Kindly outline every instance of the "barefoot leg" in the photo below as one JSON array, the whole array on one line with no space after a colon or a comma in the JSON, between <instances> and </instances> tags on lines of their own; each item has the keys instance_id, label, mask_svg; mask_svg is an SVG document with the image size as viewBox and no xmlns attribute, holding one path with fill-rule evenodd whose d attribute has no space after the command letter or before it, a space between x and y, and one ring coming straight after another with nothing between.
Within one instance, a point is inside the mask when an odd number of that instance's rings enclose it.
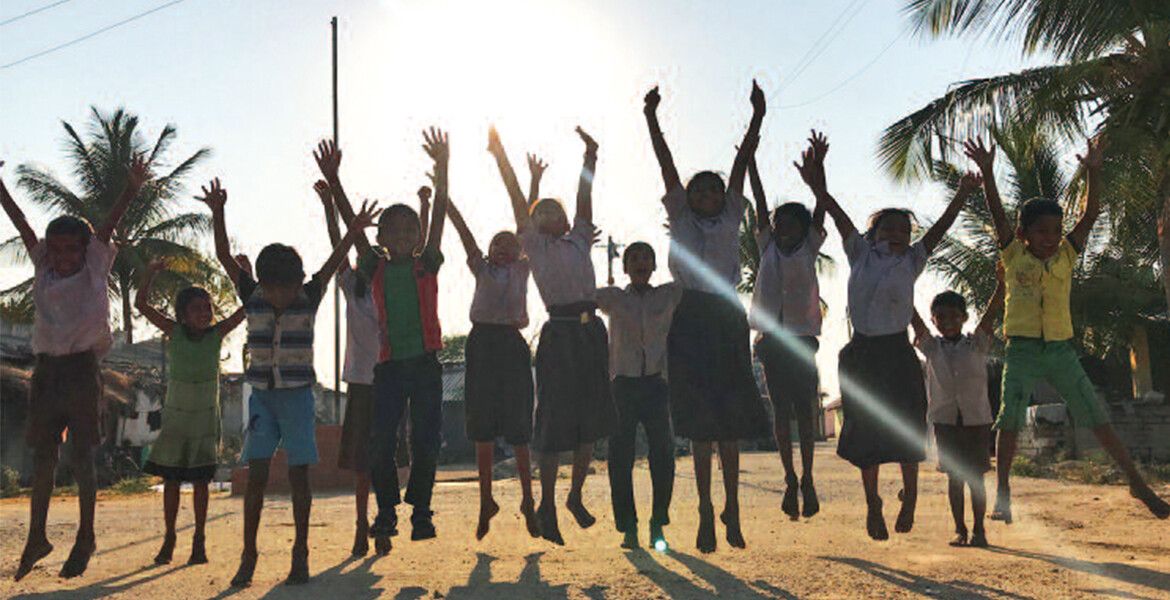
<instances>
[{"instance_id":1,"label":"barefoot leg","mask_svg":"<svg viewBox=\"0 0 1170 600\"><path fill-rule=\"evenodd\" d=\"M270 459L249 460L248 478L244 501L244 513L243 550L237 572L231 581L231 585L237 587L247 586L251 583L258 556L257 543L257 534L261 516L269 471Z\"/></svg>"},{"instance_id":2,"label":"barefoot leg","mask_svg":"<svg viewBox=\"0 0 1170 600\"><path fill-rule=\"evenodd\" d=\"M875 540L885 540L889 537L882 511L882 501L878 493L878 486L880 467L876 465L860 469L863 483L863 487L868 508L866 525L868 534Z\"/></svg>"},{"instance_id":3,"label":"barefoot leg","mask_svg":"<svg viewBox=\"0 0 1170 600\"><path fill-rule=\"evenodd\" d=\"M27 540L14 579L18 581L28 574L39 560L48 555L52 550L52 546L47 539L46 532L47 514L53 488L55 472L59 454L59 448L55 443L34 450L34 463L35 467L30 506L30 522Z\"/></svg>"},{"instance_id":4,"label":"barefoot leg","mask_svg":"<svg viewBox=\"0 0 1170 600\"><path fill-rule=\"evenodd\" d=\"M295 584L306 583L309 579L309 570L308 557L309 553L308 538L312 499L307 465L289 466L288 471L292 500L295 529L295 533L290 571L287 579L288 583Z\"/></svg>"},{"instance_id":5,"label":"barefoot leg","mask_svg":"<svg viewBox=\"0 0 1170 600\"><path fill-rule=\"evenodd\" d=\"M996 500L994 509L990 516L991 520L1001 520L1008 524L1012 523L1012 516L1010 490L1010 478L1011 466L1016 453L1018 438L1018 432L1000 430L997 439L996 457L997 489Z\"/></svg>"},{"instance_id":6,"label":"barefoot leg","mask_svg":"<svg viewBox=\"0 0 1170 600\"><path fill-rule=\"evenodd\" d=\"M177 480L165 480L163 495L165 531L162 546L154 559L154 563L159 565L171 563L176 542L176 523L179 507L181 482Z\"/></svg>"},{"instance_id":7,"label":"barefoot leg","mask_svg":"<svg viewBox=\"0 0 1170 600\"><path fill-rule=\"evenodd\" d=\"M572 469L572 482L566 505L570 512L574 517L581 528L590 528L597 520L588 512L583 503L583 486L587 476L590 463L592 459L593 447L592 443L581 444L575 451Z\"/></svg>"},{"instance_id":8,"label":"barefoot leg","mask_svg":"<svg viewBox=\"0 0 1170 600\"><path fill-rule=\"evenodd\" d=\"M494 450L494 442L475 442L480 500L479 520L476 531L476 539L481 540L488 532L490 528L490 521L499 511L498 506L494 500L492 492L492 481Z\"/></svg>"},{"instance_id":9,"label":"barefoot leg","mask_svg":"<svg viewBox=\"0 0 1170 600\"><path fill-rule=\"evenodd\" d=\"M520 511L525 520L526 529L531 537L540 537L540 526L535 509L535 504L532 489L531 462L531 452L528 445L518 445L513 447L516 461L518 476L520 481L522 496Z\"/></svg>"},{"instance_id":10,"label":"barefoot leg","mask_svg":"<svg viewBox=\"0 0 1170 600\"><path fill-rule=\"evenodd\" d=\"M75 544L60 573L61 577L68 578L82 575L86 570L90 559L96 548L94 532L94 521L96 497L95 447L87 447L83 444L78 444L73 447L71 457L74 477L78 487L78 494L80 521Z\"/></svg>"},{"instance_id":11,"label":"barefoot leg","mask_svg":"<svg viewBox=\"0 0 1170 600\"><path fill-rule=\"evenodd\" d=\"M193 508L195 524L195 530L193 535L192 548L188 563L190 565L203 564L208 562L205 546L205 528L209 503L209 482L203 481L193 483Z\"/></svg>"},{"instance_id":12,"label":"barefoot leg","mask_svg":"<svg viewBox=\"0 0 1170 600\"><path fill-rule=\"evenodd\" d=\"M699 506L700 520L696 540L696 548L705 553L713 552L716 548L716 543L713 506L711 496L711 475L713 447L711 442L692 441L692 446L696 485L699 498Z\"/></svg>"},{"instance_id":13,"label":"barefoot leg","mask_svg":"<svg viewBox=\"0 0 1170 600\"><path fill-rule=\"evenodd\" d=\"M901 533L909 533L913 527L917 501L918 463L901 463L901 467L903 482L903 493L900 497L902 504L896 523L895 531Z\"/></svg>"},{"instance_id":14,"label":"barefoot leg","mask_svg":"<svg viewBox=\"0 0 1170 600\"><path fill-rule=\"evenodd\" d=\"M542 496L538 513L540 521L541 534L543 538L559 545L564 545L564 541L559 529L557 518L555 496L555 489L559 464L559 458L557 452L542 452L539 457Z\"/></svg>"}]
</instances>

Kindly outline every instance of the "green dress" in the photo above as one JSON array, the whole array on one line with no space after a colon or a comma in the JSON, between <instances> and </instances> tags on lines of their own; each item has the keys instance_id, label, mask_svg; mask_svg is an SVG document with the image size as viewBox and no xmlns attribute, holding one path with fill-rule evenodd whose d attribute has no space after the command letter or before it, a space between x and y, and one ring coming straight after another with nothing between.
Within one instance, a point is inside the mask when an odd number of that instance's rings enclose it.
<instances>
[{"instance_id":1,"label":"green dress","mask_svg":"<svg viewBox=\"0 0 1170 600\"><path fill-rule=\"evenodd\" d=\"M222 339L216 328L210 328L197 340L189 337L185 327L176 326L168 342L169 376L160 435L152 447L143 471L171 480L200 482L210 480L214 477L221 430L219 395L219 362Z\"/></svg>"}]
</instances>

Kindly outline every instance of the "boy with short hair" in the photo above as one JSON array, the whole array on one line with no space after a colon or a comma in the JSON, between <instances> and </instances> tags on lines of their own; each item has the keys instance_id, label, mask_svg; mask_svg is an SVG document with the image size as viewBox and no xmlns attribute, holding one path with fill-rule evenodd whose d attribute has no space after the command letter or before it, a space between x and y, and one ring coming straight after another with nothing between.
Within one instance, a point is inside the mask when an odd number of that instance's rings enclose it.
<instances>
[{"instance_id":1,"label":"boy with short hair","mask_svg":"<svg viewBox=\"0 0 1170 600\"><path fill-rule=\"evenodd\" d=\"M53 549L46 536L47 515L63 432L68 428L71 446L72 471L78 487L80 520L75 543L59 575L68 578L83 574L95 549L94 520L96 493L94 450L100 442L99 406L102 396L100 361L113 343L109 326L108 279L118 251L110 236L149 175L148 163L140 155L134 157L127 170L125 188L97 231L85 219L62 215L49 223L44 238L39 240L1 180L0 203L15 226L35 267L33 289L35 312L32 346L36 359L29 394L28 446L33 447L35 470L30 506L30 522L27 540L14 579L19 581Z\"/></svg>"},{"instance_id":2,"label":"boy with short hair","mask_svg":"<svg viewBox=\"0 0 1170 600\"><path fill-rule=\"evenodd\" d=\"M1131 493L1161 520L1170 516L1170 506L1148 486L1109 421L1109 416L1098 399L1070 341L1074 334L1069 303L1075 267L1100 211L1101 168L1104 160L1104 141L1091 138L1085 154L1077 156L1085 173L1087 190L1084 213L1069 234L1063 234L1063 208L1050 199L1031 199L1021 207L1018 228L1013 232L995 186L993 166L995 148L968 141L964 151L982 170L986 202L995 227L1005 272L1005 301L1004 334L1008 339L1005 355L1002 405L997 421L997 499L991 518L1011 524L1010 470L1032 389L1037 380L1045 379L1061 394L1077 426L1087 426L1127 476Z\"/></svg>"},{"instance_id":3,"label":"boy with short hair","mask_svg":"<svg viewBox=\"0 0 1170 600\"><path fill-rule=\"evenodd\" d=\"M1003 292L1002 271L997 286L974 332L963 335L962 328L968 317L966 302L962 295L950 290L939 294L931 302L931 319L940 336L933 336L916 311L911 322L916 336L915 345L925 358L925 372L928 396L928 418L935 432L939 467L948 477L948 495L955 526L955 536L949 545L984 547L988 545L984 525L986 502L983 474L990 470L990 442L992 417L988 394L986 367L988 355L994 338L994 320L1002 306ZM969 539L964 517L964 485L970 490L974 524Z\"/></svg>"},{"instance_id":4,"label":"boy with short hair","mask_svg":"<svg viewBox=\"0 0 1170 600\"><path fill-rule=\"evenodd\" d=\"M224 217L227 192L215 178L198 198L212 209L217 257L238 291L246 313L248 365L245 377L254 390L248 402L249 419L241 461L248 463L248 480L244 502L244 546L238 570L230 583L237 587L250 585L258 556L256 540L271 460L279 444L287 453L295 528L291 568L286 582L296 584L309 581L307 536L311 502L307 467L317 462L314 397L311 389L317 378L313 366L313 337L315 316L326 287L356 237L373 222L375 206L363 205L361 214L351 221L349 230L317 273L305 284L302 260L296 250L283 244L271 244L262 249L255 262L255 277L242 269L231 252Z\"/></svg>"}]
</instances>

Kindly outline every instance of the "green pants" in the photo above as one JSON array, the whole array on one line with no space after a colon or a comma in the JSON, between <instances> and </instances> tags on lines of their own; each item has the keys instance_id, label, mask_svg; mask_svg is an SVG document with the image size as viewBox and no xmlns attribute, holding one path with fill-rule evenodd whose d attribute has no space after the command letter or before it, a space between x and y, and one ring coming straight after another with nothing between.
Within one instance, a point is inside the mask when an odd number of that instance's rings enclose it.
<instances>
[{"instance_id":1,"label":"green pants","mask_svg":"<svg viewBox=\"0 0 1170 600\"><path fill-rule=\"evenodd\" d=\"M1046 342L1040 339L1013 337L1007 342L1002 384L1002 405L995 425L996 429L1006 431L1017 431L1024 426L1026 412L1033 389L1037 380L1043 379L1055 388L1064 400L1076 426L1092 428L1109 423L1110 419L1103 405L1098 401L1095 389L1080 364L1075 350L1069 341Z\"/></svg>"}]
</instances>

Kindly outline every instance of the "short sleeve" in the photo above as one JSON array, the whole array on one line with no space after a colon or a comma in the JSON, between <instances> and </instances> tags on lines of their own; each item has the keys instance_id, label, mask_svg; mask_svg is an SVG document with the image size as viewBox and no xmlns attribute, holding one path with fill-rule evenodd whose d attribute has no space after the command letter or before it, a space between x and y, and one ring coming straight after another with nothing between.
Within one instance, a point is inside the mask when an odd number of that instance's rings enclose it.
<instances>
[{"instance_id":1,"label":"short sleeve","mask_svg":"<svg viewBox=\"0 0 1170 600\"><path fill-rule=\"evenodd\" d=\"M569 239L580 248L587 252L592 245L593 241L593 224L587 220L578 218L574 220L573 226L568 235Z\"/></svg>"},{"instance_id":2,"label":"short sleeve","mask_svg":"<svg viewBox=\"0 0 1170 600\"><path fill-rule=\"evenodd\" d=\"M811 253L818 254L827 239L827 234L823 229L810 225L807 237L805 243L808 247Z\"/></svg>"},{"instance_id":3,"label":"short sleeve","mask_svg":"<svg viewBox=\"0 0 1170 600\"><path fill-rule=\"evenodd\" d=\"M1075 263L1079 255L1080 254L1075 245L1067 237L1062 240L1059 249L1063 259Z\"/></svg>"},{"instance_id":4,"label":"short sleeve","mask_svg":"<svg viewBox=\"0 0 1170 600\"><path fill-rule=\"evenodd\" d=\"M598 288L596 294L596 302L600 310L606 313L611 313L622 292L621 289L615 286L608 286L606 287Z\"/></svg>"},{"instance_id":5,"label":"short sleeve","mask_svg":"<svg viewBox=\"0 0 1170 600\"><path fill-rule=\"evenodd\" d=\"M1018 258L1024 250L1023 242L1016 237L1004 248L1000 252L1000 258L1004 263L1005 267Z\"/></svg>"},{"instance_id":6,"label":"short sleeve","mask_svg":"<svg viewBox=\"0 0 1170 600\"><path fill-rule=\"evenodd\" d=\"M662 202L667 212L668 218L673 219L681 215L684 211L688 209L685 188L679 186L672 189L663 197Z\"/></svg>"},{"instance_id":7,"label":"short sleeve","mask_svg":"<svg viewBox=\"0 0 1170 600\"><path fill-rule=\"evenodd\" d=\"M530 225L519 232L517 236L524 252L530 256L534 253L538 251L537 247L539 242L539 233L534 226Z\"/></svg>"},{"instance_id":8,"label":"short sleeve","mask_svg":"<svg viewBox=\"0 0 1170 600\"><path fill-rule=\"evenodd\" d=\"M994 339L992 335L980 329L976 329L971 335L971 342L975 349L980 353L987 354L990 352Z\"/></svg>"},{"instance_id":9,"label":"short sleeve","mask_svg":"<svg viewBox=\"0 0 1170 600\"><path fill-rule=\"evenodd\" d=\"M346 298L347 302L350 301L356 280L357 276L349 264L348 260L344 260L339 268L336 277L337 284Z\"/></svg>"},{"instance_id":10,"label":"short sleeve","mask_svg":"<svg viewBox=\"0 0 1170 600\"><path fill-rule=\"evenodd\" d=\"M916 336L914 344L923 355L929 361L933 360L939 349L939 341L933 336L928 334L924 336Z\"/></svg>"},{"instance_id":11,"label":"short sleeve","mask_svg":"<svg viewBox=\"0 0 1170 600\"><path fill-rule=\"evenodd\" d=\"M114 241L104 242L93 236L87 246L86 253L86 262L91 271L96 274L107 275L112 268L117 254L117 248Z\"/></svg>"},{"instance_id":12,"label":"short sleeve","mask_svg":"<svg viewBox=\"0 0 1170 600\"><path fill-rule=\"evenodd\" d=\"M478 276L480 272L486 265L486 260L481 254L473 254L468 256L467 265L472 274Z\"/></svg>"},{"instance_id":13,"label":"short sleeve","mask_svg":"<svg viewBox=\"0 0 1170 600\"><path fill-rule=\"evenodd\" d=\"M669 300L669 309L672 313L681 301L684 291L683 286L677 282L670 282L660 287L666 288L670 295Z\"/></svg>"},{"instance_id":14,"label":"short sleeve","mask_svg":"<svg viewBox=\"0 0 1170 600\"><path fill-rule=\"evenodd\" d=\"M324 295L326 284L324 280L319 275L314 275L303 287L303 291L311 304L315 306L319 305Z\"/></svg>"},{"instance_id":15,"label":"short sleeve","mask_svg":"<svg viewBox=\"0 0 1170 600\"><path fill-rule=\"evenodd\" d=\"M860 260L870 249L870 243L859 232L853 231L843 241L844 250L848 260L851 265Z\"/></svg>"},{"instance_id":16,"label":"short sleeve","mask_svg":"<svg viewBox=\"0 0 1170 600\"><path fill-rule=\"evenodd\" d=\"M439 249L428 246L423 251L419 257L420 263L424 269L431 273L437 273L445 260L444 257Z\"/></svg>"},{"instance_id":17,"label":"short sleeve","mask_svg":"<svg viewBox=\"0 0 1170 600\"><path fill-rule=\"evenodd\" d=\"M729 190L725 195L725 203L723 213L723 217L733 219L738 223L743 217L745 209L746 200L743 195Z\"/></svg>"},{"instance_id":18,"label":"short sleeve","mask_svg":"<svg viewBox=\"0 0 1170 600\"><path fill-rule=\"evenodd\" d=\"M44 239L40 239L30 252L30 259L32 262L36 271L41 271L48 268L47 261L48 250L46 241Z\"/></svg>"},{"instance_id":19,"label":"short sleeve","mask_svg":"<svg viewBox=\"0 0 1170 600\"><path fill-rule=\"evenodd\" d=\"M247 303L250 298L254 293L257 286L256 280L247 272L240 269L236 284L238 294L242 303Z\"/></svg>"},{"instance_id":20,"label":"short sleeve","mask_svg":"<svg viewBox=\"0 0 1170 600\"><path fill-rule=\"evenodd\" d=\"M771 228L768 227L762 230L755 228L754 236L759 256L762 258L767 250L770 243L772 243L773 238L771 234Z\"/></svg>"},{"instance_id":21,"label":"short sleeve","mask_svg":"<svg viewBox=\"0 0 1170 600\"><path fill-rule=\"evenodd\" d=\"M371 250L361 255L358 260L357 269L358 273L367 280L372 280L374 274L377 268L379 257L376 252Z\"/></svg>"},{"instance_id":22,"label":"short sleeve","mask_svg":"<svg viewBox=\"0 0 1170 600\"><path fill-rule=\"evenodd\" d=\"M925 270L929 255L925 245L921 240L911 245L909 250L913 264L915 274L920 274Z\"/></svg>"}]
</instances>

